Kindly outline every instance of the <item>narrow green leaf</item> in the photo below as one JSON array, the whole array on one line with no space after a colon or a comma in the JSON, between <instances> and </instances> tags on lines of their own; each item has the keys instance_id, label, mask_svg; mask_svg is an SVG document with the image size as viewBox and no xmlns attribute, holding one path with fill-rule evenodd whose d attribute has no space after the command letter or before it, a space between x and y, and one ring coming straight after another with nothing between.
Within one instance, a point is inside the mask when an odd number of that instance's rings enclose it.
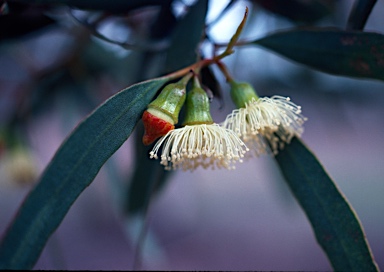
<instances>
[{"instance_id":1,"label":"narrow green leaf","mask_svg":"<svg viewBox=\"0 0 384 272\"><path fill-rule=\"evenodd\" d=\"M163 5L161 6L159 14L156 19L156 20L152 25L150 31L150 35L151 39L157 40L158 39L168 38L168 37L175 25L177 21L176 17L173 11L173 1L171 0L166 0L168 1L163 1Z\"/></svg>"},{"instance_id":2,"label":"narrow green leaf","mask_svg":"<svg viewBox=\"0 0 384 272\"><path fill-rule=\"evenodd\" d=\"M286 1L276 0L252 0L264 8L271 12L286 18L294 22L301 23L313 23L321 19L330 14L334 7L336 1L324 0L313 0L309 1L295 0Z\"/></svg>"},{"instance_id":3,"label":"narrow green leaf","mask_svg":"<svg viewBox=\"0 0 384 272\"><path fill-rule=\"evenodd\" d=\"M371 13L373 8L377 1L378 0L358 0L356 1L355 1L349 16L347 25L347 29L352 30L363 30L366 22L368 18Z\"/></svg>"},{"instance_id":4,"label":"narrow green leaf","mask_svg":"<svg viewBox=\"0 0 384 272\"><path fill-rule=\"evenodd\" d=\"M211 67L206 66L208 67L204 67L201 71L201 79L204 86L208 88L209 89L205 91L208 91L208 96L213 99L214 98L218 99L221 106L222 107L224 103L222 91L220 84L216 77L211 68Z\"/></svg>"},{"instance_id":5,"label":"narrow green leaf","mask_svg":"<svg viewBox=\"0 0 384 272\"><path fill-rule=\"evenodd\" d=\"M144 212L152 196L159 192L166 184L172 172L165 171L163 166L158 161L149 159L149 152L152 147L145 147L141 142L141 136L144 134L138 130L138 134L136 148L136 165L129 184L127 200L125 204L125 212L132 214L133 213ZM207 10L208 0L201 0L189 9L188 13L176 26L172 35L171 44L167 51L165 70L164 72L173 72L179 69L194 63L197 57L197 48L201 40L203 31L205 26L205 18Z\"/></svg>"},{"instance_id":6,"label":"narrow green leaf","mask_svg":"<svg viewBox=\"0 0 384 272\"><path fill-rule=\"evenodd\" d=\"M31 269L35 263L49 237L59 225L73 203L80 194L93 180L102 166L108 159L128 138L145 108L162 85L166 82L167 78L163 77L139 83L121 91L109 99L85 119L72 133L59 149L43 174L39 183L29 194L19 210L0 245L0 269Z\"/></svg>"},{"instance_id":7,"label":"narrow green leaf","mask_svg":"<svg viewBox=\"0 0 384 272\"><path fill-rule=\"evenodd\" d=\"M161 5L165 0L116 0L112 1L98 0L18 0L18 2L26 3L31 5L35 4L38 5L66 5L77 8L81 9L98 10L102 10L120 13L124 12L141 7L146 6Z\"/></svg>"},{"instance_id":8,"label":"narrow green leaf","mask_svg":"<svg viewBox=\"0 0 384 272\"><path fill-rule=\"evenodd\" d=\"M31 8L32 9L28 9L28 12L17 12L6 14L0 14L0 41L3 41L9 39L21 38L43 29L56 23L53 19L45 15L39 10Z\"/></svg>"},{"instance_id":9,"label":"narrow green leaf","mask_svg":"<svg viewBox=\"0 0 384 272\"><path fill-rule=\"evenodd\" d=\"M334 269L338 271L378 271L378 267L374 261L371 252L361 225L354 211L316 158L299 139L294 138L290 144L276 156L277 161L286 180L290 188L306 214L311 224L316 236L317 240L327 255Z\"/></svg>"},{"instance_id":10,"label":"narrow green leaf","mask_svg":"<svg viewBox=\"0 0 384 272\"><path fill-rule=\"evenodd\" d=\"M353 77L360 77L384 80L384 35L370 32L350 31L344 31L336 29L324 28L307 28L305 29L295 29L278 32L261 39L253 41L253 44L262 46L295 61L321 71L332 74Z\"/></svg>"},{"instance_id":11,"label":"narrow green leaf","mask_svg":"<svg viewBox=\"0 0 384 272\"><path fill-rule=\"evenodd\" d=\"M208 4L208 0L199 0L196 4L190 7L189 11L181 21L176 26L172 34L170 47L167 52L167 57L165 67L165 72L169 73L193 64L197 59L197 46L203 38L205 24L205 20Z\"/></svg>"},{"instance_id":12,"label":"narrow green leaf","mask_svg":"<svg viewBox=\"0 0 384 272\"><path fill-rule=\"evenodd\" d=\"M145 213L152 196L160 190L173 172L164 170L164 166L160 164L158 160L149 159L149 153L153 146L144 146L142 142L142 136L144 132L143 124L139 124L135 132L135 168L129 184L125 207L125 212L129 214L133 214L141 212Z\"/></svg>"}]
</instances>

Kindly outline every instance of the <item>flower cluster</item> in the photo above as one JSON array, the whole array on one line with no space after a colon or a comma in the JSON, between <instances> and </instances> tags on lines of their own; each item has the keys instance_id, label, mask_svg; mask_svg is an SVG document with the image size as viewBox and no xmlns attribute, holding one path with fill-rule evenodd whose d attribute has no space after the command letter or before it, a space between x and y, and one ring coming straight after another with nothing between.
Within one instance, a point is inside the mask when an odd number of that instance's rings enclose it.
<instances>
[{"instance_id":1,"label":"flower cluster","mask_svg":"<svg viewBox=\"0 0 384 272\"><path fill-rule=\"evenodd\" d=\"M256 156L265 153L277 154L280 149L294 137L300 137L303 132L302 126L306 119L301 113L301 108L292 102L289 97L276 96L259 98L250 84L231 81L231 96L238 109L232 111L221 125L214 123L210 114L208 95L201 87L199 81L195 75L192 89L185 95L186 85L189 79L183 79L178 83L166 86L158 98L149 105L148 109L143 115L143 120L146 130L143 140L145 145L160 137L150 153L150 158L155 159L160 158L160 163L168 170L180 169L185 170L193 170L199 167L216 169L215 168L235 169L235 162L241 162L246 153L251 149ZM182 128L173 128L177 121L177 117L184 100L186 101L186 114Z\"/></svg>"},{"instance_id":2,"label":"flower cluster","mask_svg":"<svg viewBox=\"0 0 384 272\"><path fill-rule=\"evenodd\" d=\"M277 154L280 149L294 137L300 137L303 132L302 124L307 120L301 113L301 108L292 102L289 97L275 96L268 98L259 98L252 86L247 83L239 83L234 81L221 59L233 53L233 49L241 33L247 19L248 9L246 9L243 19L223 52L210 59L203 59L190 66L168 75L177 78L183 76L177 83L168 84L154 101L150 103L142 118L145 129L143 144L148 145L160 137L150 153L150 158L158 159L161 151L160 160L167 170L174 169L193 170L200 166L205 167L234 169L234 162L242 162L242 158L251 148L256 156L265 153ZM198 76L201 69L214 63L217 65L231 86L230 93L232 99L237 108L220 125L213 122L210 112L208 95L201 86ZM178 121L178 114L186 100L186 114L181 128L174 128ZM193 75L194 79L191 90L186 94L187 86Z\"/></svg>"},{"instance_id":3,"label":"flower cluster","mask_svg":"<svg viewBox=\"0 0 384 272\"><path fill-rule=\"evenodd\" d=\"M273 96L270 98L266 97L257 99L253 98L249 101L245 103L245 107L237 109L227 116L226 120L223 122L223 126L234 131L248 144L254 146L253 150L256 155L267 153L271 150L276 155L279 149L284 148L284 143L289 143L294 136L300 137L303 132L302 126L306 119L301 113L301 107L291 102L289 97Z\"/></svg>"},{"instance_id":4,"label":"flower cluster","mask_svg":"<svg viewBox=\"0 0 384 272\"><path fill-rule=\"evenodd\" d=\"M193 170L200 166L204 168L220 168L235 169L234 163L241 160L248 149L235 132L231 130L214 123L210 114L209 99L206 93L201 87L197 77L195 77L193 88L188 94L186 100L186 114L183 127L170 130L158 140L150 154L150 158L158 159L158 154L162 148L160 157L161 163L168 170L174 169ZM146 127L150 126L151 122L147 122Z\"/></svg>"}]
</instances>

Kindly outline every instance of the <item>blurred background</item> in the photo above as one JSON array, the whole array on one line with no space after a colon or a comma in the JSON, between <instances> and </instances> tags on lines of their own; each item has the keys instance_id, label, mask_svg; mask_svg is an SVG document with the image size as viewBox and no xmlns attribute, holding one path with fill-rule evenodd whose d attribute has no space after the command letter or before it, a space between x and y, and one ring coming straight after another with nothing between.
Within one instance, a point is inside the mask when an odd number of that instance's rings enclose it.
<instances>
[{"instance_id":1,"label":"blurred background","mask_svg":"<svg viewBox=\"0 0 384 272\"><path fill-rule=\"evenodd\" d=\"M35 269L130 270L133 266L137 239L144 219L149 225L143 252L141 269L161 270L332 270L325 254L317 244L309 222L289 190L273 157L265 156L248 160L238 165L235 171L198 169L193 172L174 171L160 192L152 198L146 220L139 214L126 214L121 207L122 199L128 196L124 189L129 183L135 164L134 150L141 133L134 133L101 170L95 180L78 198L60 226L47 243ZM1 1L0 35L0 235L3 235L26 195L34 185L62 142L83 118L111 95L133 83L155 76L162 57L145 55L142 49L160 50L164 45L161 38L167 36L166 28L154 31L154 22L161 12L172 11L169 24L182 16L188 6L196 1L167 1L168 9L154 5L137 8L118 14L114 11L88 11L62 6L37 5L30 6L24 2ZM251 82L260 96L281 95L288 96L303 109L303 113L308 119L302 139L315 154L354 208L362 224L379 267L384 268L384 219L383 215L384 171L383 163L384 145L384 85L382 81L338 77L315 71L280 57L262 48L252 47L239 47L234 54L224 60L236 80ZM217 43L226 43L234 33L247 5L250 9L250 17L241 38L249 40L258 38L277 30L306 25L345 27L354 0L319 1L326 9L309 18L301 18L299 10L285 14L272 9L263 1L226 1L210 0L206 23L215 22L206 29L209 39ZM211 67L222 89L223 100L214 99L211 108L214 120L220 123L233 108L228 93L228 86L216 67ZM384 32L384 2L378 0L365 26L364 31ZM130 42L143 40L150 33L155 39L150 45ZM204 54L210 57L213 46L207 43L202 45ZM231 8L215 21L229 3ZM302 4L310 1L294 1Z\"/></svg>"}]
</instances>

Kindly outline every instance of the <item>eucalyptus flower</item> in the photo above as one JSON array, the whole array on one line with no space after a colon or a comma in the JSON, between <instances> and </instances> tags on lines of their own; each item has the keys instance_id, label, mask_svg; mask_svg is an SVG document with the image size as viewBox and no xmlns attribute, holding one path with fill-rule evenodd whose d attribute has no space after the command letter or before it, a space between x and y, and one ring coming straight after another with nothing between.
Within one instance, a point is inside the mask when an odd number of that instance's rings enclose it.
<instances>
[{"instance_id":1,"label":"eucalyptus flower","mask_svg":"<svg viewBox=\"0 0 384 272\"><path fill-rule=\"evenodd\" d=\"M231 95L238 108L228 115L222 125L226 128L230 129L236 132L250 148L251 147L256 155L271 152L277 154L279 149L282 149L286 143L289 143L294 136L300 137L304 131L303 124L307 119L301 113L301 107L293 103L289 97L277 96L259 98L256 94L252 86L247 83L241 83L231 82Z\"/></svg>"},{"instance_id":2,"label":"eucalyptus flower","mask_svg":"<svg viewBox=\"0 0 384 272\"><path fill-rule=\"evenodd\" d=\"M204 168L212 167L234 169L233 164L237 161L241 162L247 149L245 145L233 131L226 129L217 124L199 124L195 125L188 125L170 131L158 141L150 153L150 157L157 159L160 146L162 146L162 152L160 157L161 163L167 170L180 168L184 170L193 170L200 166Z\"/></svg>"}]
</instances>

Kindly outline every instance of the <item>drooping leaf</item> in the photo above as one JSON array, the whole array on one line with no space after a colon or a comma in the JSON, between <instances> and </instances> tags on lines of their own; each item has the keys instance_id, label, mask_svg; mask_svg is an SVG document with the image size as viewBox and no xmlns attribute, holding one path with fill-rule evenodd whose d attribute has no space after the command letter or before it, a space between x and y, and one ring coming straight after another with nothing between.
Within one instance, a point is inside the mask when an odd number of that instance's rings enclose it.
<instances>
[{"instance_id":1,"label":"drooping leaf","mask_svg":"<svg viewBox=\"0 0 384 272\"><path fill-rule=\"evenodd\" d=\"M129 11L138 8L146 6L161 5L164 0L116 0L112 1L98 0L19 0L17 1L32 5L67 5L74 8L92 10L101 10L108 11L116 13L121 13Z\"/></svg>"},{"instance_id":2,"label":"drooping leaf","mask_svg":"<svg viewBox=\"0 0 384 272\"><path fill-rule=\"evenodd\" d=\"M208 93L209 97L218 99L221 106L222 107L224 103L221 87L215 75L210 67L204 67L201 71L201 78L203 85L204 85L208 88L210 93Z\"/></svg>"},{"instance_id":3,"label":"drooping leaf","mask_svg":"<svg viewBox=\"0 0 384 272\"><path fill-rule=\"evenodd\" d=\"M13 39L23 37L26 35L33 33L46 27L52 25L56 23L53 19L45 15L43 9L39 8L27 7L29 6L24 4L18 3L11 3L9 7L9 12L6 14L0 14L0 41L9 39Z\"/></svg>"},{"instance_id":4,"label":"drooping leaf","mask_svg":"<svg viewBox=\"0 0 384 272\"><path fill-rule=\"evenodd\" d=\"M155 22L152 25L150 31L151 35L150 33L151 38L155 40L158 39L162 39L168 36L173 29L177 21L177 20L174 13L173 12L172 7L173 1L171 0L166 0L168 1L163 1L163 4L157 17Z\"/></svg>"},{"instance_id":5,"label":"drooping leaf","mask_svg":"<svg viewBox=\"0 0 384 272\"><path fill-rule=\"evenodd\" d=\"M308 217L316 236L317 240L327 255L333 267L337 271L378 271L378 267L374 261L367 241L361 225L355 213L346 199L338 189L335 184L315 157L299 139L294 138L290 144L276 156L277 161L286 180L291 190Z\"/></svg>"},{"instance_id":6,"label":"drooping leaf","mask_svg":"<svg viewBox=\"0 0 384 272\"><path fill-rule=\"evenodd\" d=\"M356 1L355 1L349 16L347 24L347 29L352 30L363 30L363 29L368 18L371 13L372 10L377 1L378 0L358 0Z\"/></svg>"},{"instance_id":7,"label":"drooping leaf","mask_svg":"<svg viewBox=\"0 0 384 272\"><path fill-rule=\"evenodd\" d=\"M129 214L133 214L141 212L145 212L151 199L165 184L172 172L165 170L158 160L150 159L149 156L152 146L144 146L142 142L142 135L145 132L141 123L135 131L136 140L135 138L135 166L128 189L128 198L126 198L126 204L125 211Z\"/></svg>"},{"instance_id":8,"label":"drooping leaf","mask_svg":"<svg viewBox=\"0 0 384 272\"><path fill-rule=\"evenodd\" d=\"M313 0L309 1L295 0L285 1L287 0L252 0L261 6L265 9L273 13L286 18L294 22L301 23L313 23L323 18L331 13L333 9L335 2L334 0Z\"/></svg>"},{"instance_id":9,"label":"drooping leaf","mask_svg":"<svg viewBox=\"0 0 384 272\"><path fill-rule=\"evenodd\" d=\"M183 68L196 62L197 58L197 46L201 40L204 32L205 20L208 4L208 0L200 0L191 7L188 12L175 27L174 31L171 38L171 44L167 52L167 57L165 65L165 72L168 73Z\"/></svg>"},{"instance_id":10,"label":"drooping leaf","mask_svg":"<svg viewBox=\"0 0 384 272\"><path fill-rule=\"evenodd\" d=\"M135 157L136 165L129 184L128 193L128 197L126 202L125 211L129 213L133 213L144 212L152 196L159 192L166 184L172 172L165 171L163 166L158 161L149 159L149 152L152 147L145 147L141 142L141 138L143 134L138 131L138 135L135 153ZM195 62L197 57L196 52L199 43L201 39L205 23L205 18L207 10L207 0L201 0L189 9L189 12L175 28L169 49L167 51L165 70L161 72L172 72L191 64Z\"/></svg>"},{"instance_id":11,"label":"drooping leaf","mask_svg":"<svg viewBox=\"0 0 384 272\"><path fill-rule=\"evenodd\" d=\"M370 32L348 31L326 28L306 28L302 29L295 29L278 32L257 40L253 41L253 45L259 45L278 53L285 57L310 67L330 74L362 78L367 78L384 80L384 35Z\"/></svg>"},{"instance_id":12,"label":"drooping leaf","mask_svg":"<svg viewBox=\"0 0 384 272\"><path fill-rule=\"evenodd\" d=\"M38 184L29 194L19 210L0 245L0 269L31 269L35 263L49 237L59 225L73 203L81 193L93 180L102 166L108 159L128 138L145 108L157 91L168 79L164 77L139 83L121 91L109 99L99 107L82 122L77 127L59 149L44 172Z\"/></svg>"}]
</instances>

